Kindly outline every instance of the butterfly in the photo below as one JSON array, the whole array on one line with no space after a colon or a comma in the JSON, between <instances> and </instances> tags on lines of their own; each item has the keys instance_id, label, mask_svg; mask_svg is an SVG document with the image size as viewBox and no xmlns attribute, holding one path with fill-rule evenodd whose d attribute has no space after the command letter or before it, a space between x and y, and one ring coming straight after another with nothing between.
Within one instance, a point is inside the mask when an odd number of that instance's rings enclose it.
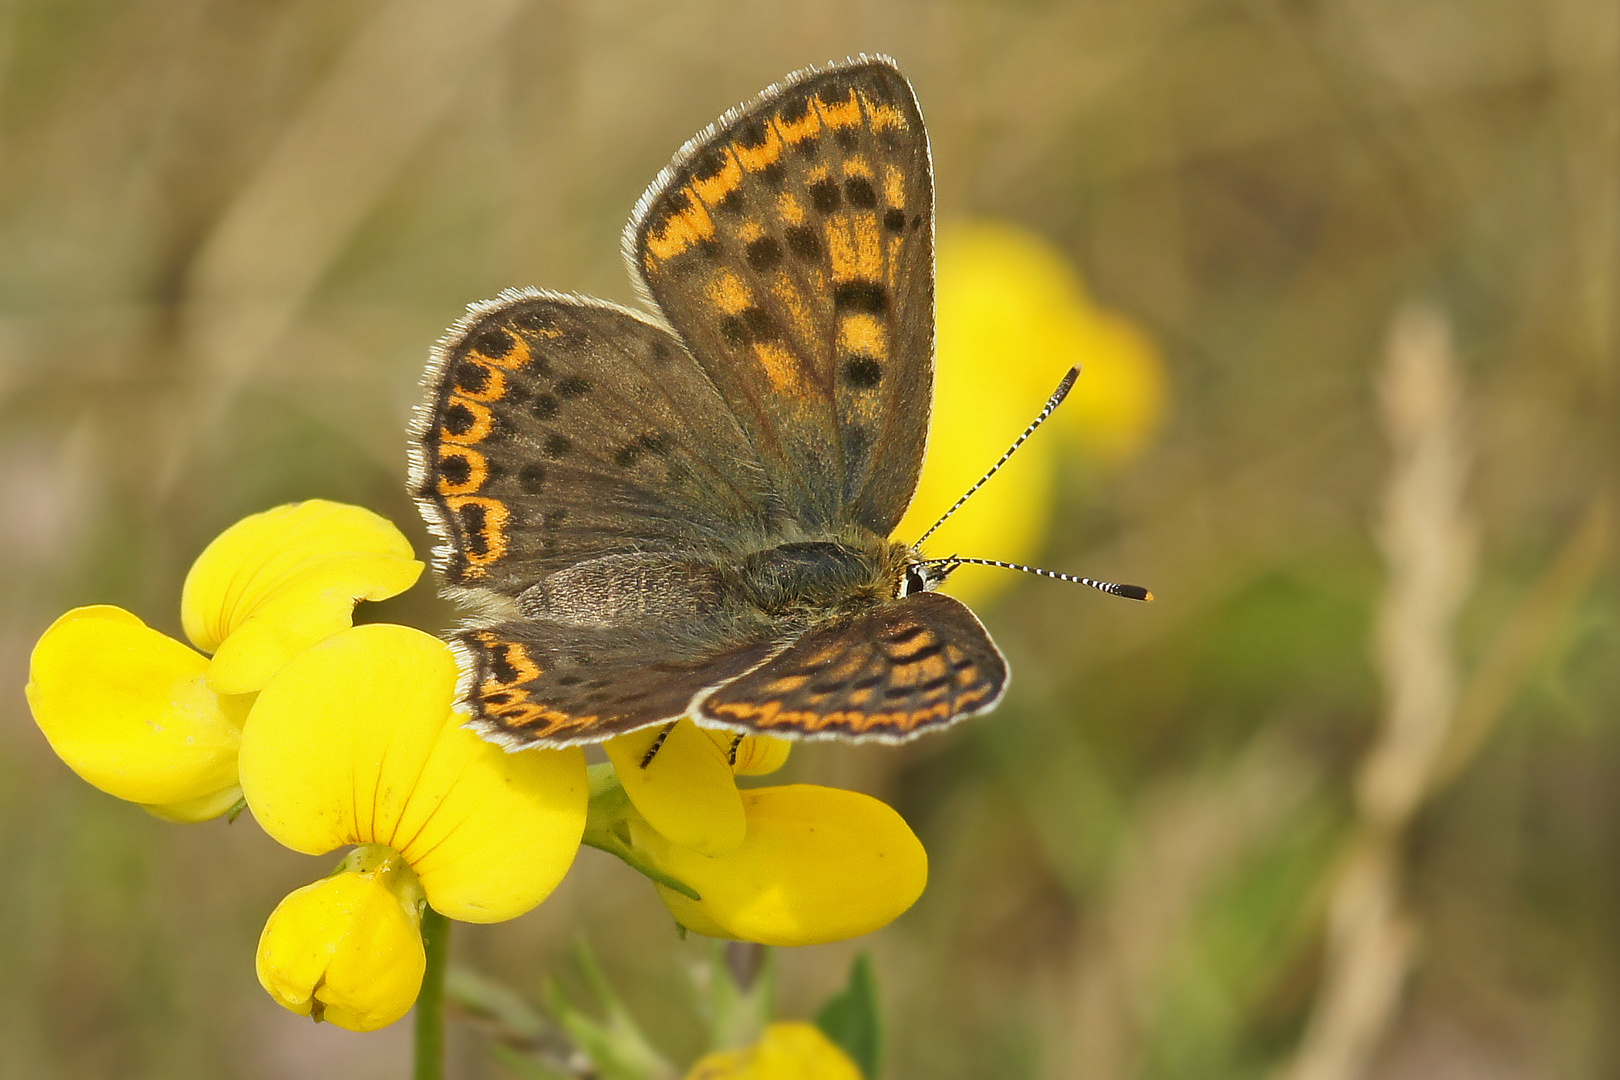
<instances>
[{"instance_id":1,"label":"butterfly","mask_svg":"<svg viewBox=\"0 0 1620 1080\"><path fill-rule=\"evenodd\" d=\"M441 540L435 560L447 594L475 612L453 639L464 673L460 699L480 734L511 749L589 743L684 717L740 732L898 742L993 708L1007 687L1007 663L966 605L935 590L951 568L890 537L912 498L924 457L933 388L933 188L928 139L912 88L888 57L864 56L795 73L724 116L685 145L636 204L623 249L650 314L579 296L525 288L473 306L436 347L413 428L412 486L427 522Z\"/></svg>"}]
</instances>

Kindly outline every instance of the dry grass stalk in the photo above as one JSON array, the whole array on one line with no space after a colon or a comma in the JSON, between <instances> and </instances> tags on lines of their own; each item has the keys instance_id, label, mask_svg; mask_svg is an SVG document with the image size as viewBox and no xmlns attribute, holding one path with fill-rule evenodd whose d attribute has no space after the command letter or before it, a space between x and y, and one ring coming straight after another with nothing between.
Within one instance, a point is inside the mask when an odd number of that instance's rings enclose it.
<instances>
[{"instance_id":1,"label":"dry grass stalk","mask_svg":"<svg viewBox=\"0 0 1620 1080\"><path fill-rule=\"evenodd\" d=\"M1446 319L1434 308L1414 305L1398 314L1391 331L1380 403L1394 454L1379 537L1390 571L1378 623L1376 658L1388 700L1382 728L1357 777L1358 827L1330 895L1326 966L1317 1005L1297 1055L1281 1074L1288 1080L1350 1080L1364 1075L1395 1013L1412 957L1415 932L1401 905L1400 838L1438 777L1456 719L1459 676L1450 631L1473 580L1475 541L1463 507L1468 460L1460 390Z\"/></svg>"}]
</instances>

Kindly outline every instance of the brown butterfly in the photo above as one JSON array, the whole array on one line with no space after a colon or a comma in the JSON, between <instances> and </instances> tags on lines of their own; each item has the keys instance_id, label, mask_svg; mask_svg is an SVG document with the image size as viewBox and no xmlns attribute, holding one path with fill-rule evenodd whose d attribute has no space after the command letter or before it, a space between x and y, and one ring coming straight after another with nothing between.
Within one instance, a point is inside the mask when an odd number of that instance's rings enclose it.
<instances>
[{"instance_id":1,"label":"brown butterfly","mask_svg":"<svg viewBox=\"0 0 1620 1080\"><path fill-rule=\"evenodd\" d=\"M578 296L516 289L472 308L436 348L414 430L412 482L426 520L444 542L436 557L449 594L479 614L456 638L464 665L463 699L477 730L508 747L589 743L689 715L706 724L786 736L900 741L994 707L1007 685L1007 664L971 610L934 590L957 560L924 560L914 546L888 538L911 500L923 459L933 386L933 191L927 135L911 88L890 59L866 56L793 74L689 141L639 201L623 240L631 270L655 316Z\"/></svg>"}]
</instances>

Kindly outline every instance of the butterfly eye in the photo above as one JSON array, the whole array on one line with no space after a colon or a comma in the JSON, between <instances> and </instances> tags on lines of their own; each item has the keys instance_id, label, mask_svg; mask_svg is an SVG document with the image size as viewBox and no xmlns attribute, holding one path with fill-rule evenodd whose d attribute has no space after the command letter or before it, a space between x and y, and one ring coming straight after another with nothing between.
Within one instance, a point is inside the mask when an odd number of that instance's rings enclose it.
<instances>
[{"instance_id":1,"label":"butterfly eye","mask_svg":"<svg viewBox=\"0 0 1620 1080\"><path fill-rule=\"evenodd\" d=\"M907 565L901 585L900 596L907 596L928 590L929 582L921 564Z\"/></svg>"}]
</instances>

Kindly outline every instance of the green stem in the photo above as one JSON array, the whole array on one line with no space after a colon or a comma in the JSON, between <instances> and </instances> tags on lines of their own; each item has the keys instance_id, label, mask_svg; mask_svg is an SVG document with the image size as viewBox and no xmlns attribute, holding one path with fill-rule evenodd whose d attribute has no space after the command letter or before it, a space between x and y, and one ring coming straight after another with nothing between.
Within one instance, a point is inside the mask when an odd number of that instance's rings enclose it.
<instances>
[{"instance_id":1,"label":"green stem","mask_svg":"<svg viewBox=\"0 0 1620 1080\"><path fill-rule=\"evenodd\" d=\"M415 1005L415 1051L414 1080L443 1080L444 1008L445 974L449 940L450 921L430 906L424 906L421 928L426 958L422 987Z\"/></svg>"}]
</instances>

